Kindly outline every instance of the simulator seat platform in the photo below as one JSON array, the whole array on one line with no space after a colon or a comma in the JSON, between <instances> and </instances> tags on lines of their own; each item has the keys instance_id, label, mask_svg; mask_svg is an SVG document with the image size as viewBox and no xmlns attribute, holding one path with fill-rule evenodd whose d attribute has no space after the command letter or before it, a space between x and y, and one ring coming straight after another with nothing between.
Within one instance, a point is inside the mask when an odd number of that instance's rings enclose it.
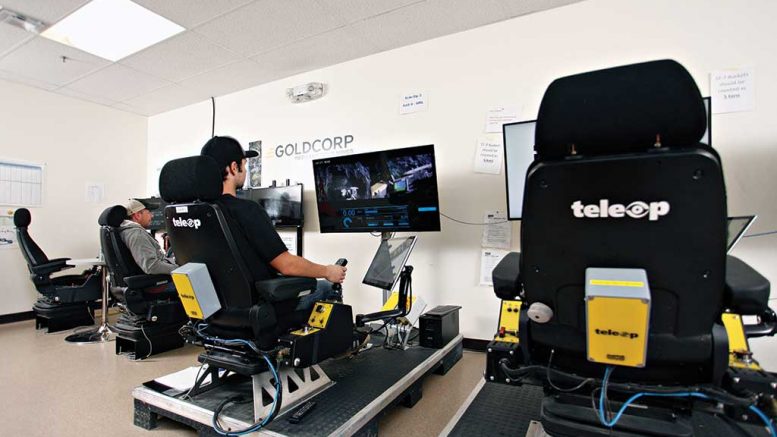
<instances>
[{"instance_id":1,"label":"simulator seat platform","mask_svg":"<svg viewBox=\"0 0 777 437\"><path fill-rule=\"evenodd\" d=\"M353 434L362 429L373 429L377 413L404 394L411 394L409 405L420 397L420 378L441 366L447 371L461 356L461 336L439 350L416 348L406 351L394 351L375 347L353 357L353 353L367 343L367 334L354 329L352 307L336 301L315 301L310 308L300 306L301 299L316 289L317 281L311 278L279 277L255 282L247 263L261 262L250 250L239 250L246 240L233 238L245 230L217 201L221 194L221 171L211 158L199 156L174 160L165 165L160 176L160 192L166 202L165 217L176 258L181 266L172 275L186 312L192 320L182 330L188 342L203 346L206 350L198 357L202 366L182 370L171 381L189 380L185 388L171 383L170 375L146 383L134 391L136 425L152 429L158 416L168 417L196 428L204 435L228 429L277 430L283 435L306 428L298 424L287 430L288 423L281 418L311 398L320 405L304 420L319 434ZM348 261L341 259L336 264L344 265Z\"/></svg>"},{"instance_id":2,"label":"simulator seat platform","mask_svg":"<svg viewBox=\"0 0 777 437\"><path fill-rule=\"evenodd\" d=\"M405 351L386 349L376 346L351 358L330 359L319 363L319 368L331 379L331 386L311 398L317 405L299 424L289 423L287 419L295 410L283 413L256 435L312 436L378 436L378 422L384 410L399 405L411 408L422 397L423 381L430 374L445 375L462 356L462 338L460 334L441 349L431 349L414 345ZM159 418L169 419L195 429L202 435L216 435L211 423L213 412L220 403L234 395L252 396L252 379L239 375L233 375L219 387L182 399L188 388L174 388L164 385L165 378L149 381L133 391L135 410L135 425L145 429L152 429L157 426ZM229 408L220 417L221 422L235 429L242 429L254 422L254 411L251 404L239 404ZM193 382L198 370L196 366L186 370ZM383 338L377 335L372 342L381 343Z\"/></svg>"},{"instance_id":3,"label":"simulator seat platform","mask_svg":"<svg viewBox=\"0 0 777 437\"><path fill-rule=\"evenodd\" d=\"M17 240L28 267L31 279L38 292L42 295L33 306L36 322L36 329L47 329L47 332L57 332L94 324L94 309L101 297L102 289L102 279L100 270L96 267L85 271L80 274L53 276L51 275L72 268L67 262L70 258L49 259L31 236L28 229L31 222L31 214L27 208L19 208L14 213L14 224L16 228Z\"/></svg>"},{"instance_id":4,"label":"simulator seat platform","mask_svg":"<svg viewBox=\"0 0 777 437\"><path fill-rule=\"evenodd\" d=\"M144 273L134 260L130 251L122 239L120 225L126 218L126 210L121 204L105 209L97 221L100 226L100 242L110 276L110 292L122 309L122 313L116 322L110 327L116 334L116 354L125 354L134 359L143 359L155 354L182 347L185 343L178 330L188 321L176 291L165 291L172 278L168 275L149 275Z\"/></svg>"}]
</instances>

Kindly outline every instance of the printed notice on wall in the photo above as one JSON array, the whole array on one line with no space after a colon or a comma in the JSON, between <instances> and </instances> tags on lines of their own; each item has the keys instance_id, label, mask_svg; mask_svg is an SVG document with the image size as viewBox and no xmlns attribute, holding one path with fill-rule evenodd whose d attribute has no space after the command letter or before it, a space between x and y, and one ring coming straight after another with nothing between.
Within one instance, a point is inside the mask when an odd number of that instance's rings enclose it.
<instances>
[{"instance_id":1,"label":"printed notice on wall","mask_svg":"<svg viewBox=\"0 0 777 437\"><path fill-rule=\"evenodd\" d=\"M493 249L483 249L481 255L480 285L489 286L493 286L492 274L493 270L500 261L509 253L507 250Z\"/></svg>"},{"instance_id":2,"label":"printed notice on wall","mask_svg":"<svg viewBox=\"0 0 777 437\"><path fill-rule=\"evenodd\" d=\"M0 213L0 250L4 249L17 248L15 227L13 221L13 211L7 210Z\"/></svg>"},{"instance_id":3,"label":"printed notice on wall","mask_svg":"<svg viewBox=\"0 0 777 437\"><path fill-rule=\"evenodd\" d=\"M754 77L754 70L751 68L715 71L711 73L710 77L712 113L723 113L745 111L750 111L754 109L755 105L754 86L755 82Z\"/></svg>"},{"instance_id":4,"label":"printed notice on wall","mask_svg":"<svg viewBox=\"0 0 777 437\"><path fill-rule=\"evenodd\" d=\"M503 124L511 123L519 121L519 108L516 106L495 106L488 109L486 117L485 128L485 132L490 133L501 133Z\"/></svg>"},{"instance_id":5,"label":"printed notice on wall","mask_svg":"<svg viewBox=\"0 0 777 437\"><path fill-rule=\"evenodd\" d=\"M282 230L278 229L277 231L282 240L290 254L295 255L301 255L297 253L297 235L296 230Z\"/></svg>"},{"instance_id":6,"label":"printed notice on wall","mask_svg":"<svg viewBox=\"0 0 777 437\"><path fill-rule=\"evenodd\" d=\"M427 109L428 97L425 92L413 92L400 96L399 107L399 114L406 114L424 111Z\"/></svg>"},{"instance_id":7,"label":"printed notice on wall","mask_svg":"<svg viewBox=\"0 0 777 437\"><path fill-rule=\"evenodd\" d=\"M503 155L503 148L501 143L485 139L480 139L477 143L477 148L474 166L474 172L490 174L500 174L501 172Z\"/></svg>"},{"instance_id":8,"label":"printed notice on wall","mask_svg":"<svg viewBox=\"0 0 777 437\"><path fill-rule=\"evenodd\" d=\"M510 249L512 245L512 227L510 222L508 221L506 212L502 211L486 211L484 215L484 223L486 223L483 229L482 240L482 247L491 248Z\"/></svg>"},{"instance_id":9,"label":"printed notice on wall","mask_svg":"<svg viewBox=\"0 0 777 437\"><path fill-rule=\"evenodd\" d=\"M104 193L104 184L100 183L88 183L85 188L85 202L95 204L99 204L103 201Z\"/></svg>"}]
</instances>

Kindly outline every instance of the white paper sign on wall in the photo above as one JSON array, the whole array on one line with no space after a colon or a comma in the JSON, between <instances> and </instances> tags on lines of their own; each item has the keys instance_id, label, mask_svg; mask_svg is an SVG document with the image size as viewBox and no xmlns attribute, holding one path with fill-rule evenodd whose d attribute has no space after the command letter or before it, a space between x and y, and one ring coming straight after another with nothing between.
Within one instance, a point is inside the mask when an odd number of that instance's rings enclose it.
<instances>
[{"instance_id":1,"label":"white paper sign on wall","mask_svg":"<svg viewBox=\"0 0 777 437\"><path fill-rule=\"evenodd\" d=\"M488 109L486 116L485 127L484 129L486 133L502 133L502 125L519 121L519 116L520 108L517 106L495 106Z\"/></svg>"},{"instance_id":2,"label":"white paper sign on wall","mask_svg":"<svg viewBox=\"0 0 777 437\"><path fill-rule=\"evenodd\" d=\"M712 113L722 113L744 111L751 111L755 108L754 87L755 81L753 68L745 68L743 69L713 71L710 76L710 80L712 107Z\"/></svg>"},{"instance_id":3,"label":"white paper sign on wall","mask_svg":"<svg viewBox=\"0 0 777 437\"><path fill-rule=\"evenodd\" d=\"M474 172L490 174L500 174L501 172L503 156L503 148L501 142L492 141L487 139L480 139L477 143L477 149L474 166Z\"/></svg>"},{"instance_id":4,"label":"white paper sign on wall","mask_svg":"<svg viewBox=\"0 0 777 437\"><path fill-rule=\"evenodd\" d=\"M428 97L425 92L413 92L400 96L399 107L399 114L406 114L424 111L427 109Z\"/></svg>"}]
</instances>

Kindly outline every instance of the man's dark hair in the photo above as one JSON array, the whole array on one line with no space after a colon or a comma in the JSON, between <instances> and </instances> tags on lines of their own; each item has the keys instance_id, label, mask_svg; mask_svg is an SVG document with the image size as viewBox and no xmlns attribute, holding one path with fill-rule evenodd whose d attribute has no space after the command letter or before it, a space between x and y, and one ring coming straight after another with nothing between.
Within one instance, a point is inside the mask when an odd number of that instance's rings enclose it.
<instances>
[{"instance_id":1,"label":"man's dark hair","mask_svg":"<svg viewBox=\"0 0 777 437\"><path fill-rule=\"evenodd\" d=\"M230 166L232 162L238 163L238 171L243 171L242 161L245 157L242 147L236 139L228 136L214 136L204 145L201 151L201 155L210 156L216 160L222 170L222 180L226 180L228 174L226 168Z\"/></svg>"}]
</instances>

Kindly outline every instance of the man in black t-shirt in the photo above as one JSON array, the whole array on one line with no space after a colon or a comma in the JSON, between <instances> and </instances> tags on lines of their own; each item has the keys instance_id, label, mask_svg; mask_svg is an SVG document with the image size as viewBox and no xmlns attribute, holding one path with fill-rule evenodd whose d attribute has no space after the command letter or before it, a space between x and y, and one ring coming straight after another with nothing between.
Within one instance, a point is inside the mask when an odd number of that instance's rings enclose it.
<instances>
[{"instance_id":1,"label":"man in black t-shirt","mask_svg":"<svg viewBox=\"0 0 777 437\"><path fill-rule=\"evenodd\" d=\"M335 265L323 265L314 263L302 257L290 254L274 227L267 213L259 203L235 197L237 189L243 186L246 178L246 159L257 156L257 152L252 150L244 151L236 139L229 137L215 136L204 145L200 155L210 156L218 163L222 170L223 186L222 196L215 202L222 210L241 254L255 281L273 278L280 273L286 276L296 276L327 279L319 282L316 292L302 298L297 309L312 308L314 301L339 297L332 287L332 283L342 283L346 274L346 267Z\"/></svg>"}]
</instances>

